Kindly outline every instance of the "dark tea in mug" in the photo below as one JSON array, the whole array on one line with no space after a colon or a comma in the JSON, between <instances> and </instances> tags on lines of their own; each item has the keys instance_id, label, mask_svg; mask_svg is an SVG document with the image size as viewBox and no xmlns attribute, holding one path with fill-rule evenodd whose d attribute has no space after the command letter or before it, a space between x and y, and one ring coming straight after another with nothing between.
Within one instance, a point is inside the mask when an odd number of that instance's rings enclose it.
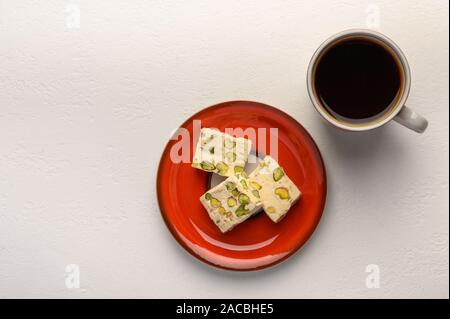
<instances>
[{"instance_id":1,"label":"dark tea in mug","mask_svg":"<svg viewBox=\"0 0 450 319\"><path fill-rule=\"evenodd\" d=\"M400 63L393 53L382 43L366 37L349 37L337 42L329 48L319 57L313 78L316 93L323 107L337 120L350 123L365 123L376 120L389 114L391 110L395 108L397 102L402 93L403 79Z\"/></svg>"}]
</instances>

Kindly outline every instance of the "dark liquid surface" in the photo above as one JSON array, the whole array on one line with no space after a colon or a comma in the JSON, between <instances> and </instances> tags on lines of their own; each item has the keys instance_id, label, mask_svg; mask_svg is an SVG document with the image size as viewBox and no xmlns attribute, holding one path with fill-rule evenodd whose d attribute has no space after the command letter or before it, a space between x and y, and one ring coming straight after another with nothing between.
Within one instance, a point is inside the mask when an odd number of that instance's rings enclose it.
<instances>
[{"instance_id":1,"label":"dark liquid surface","mask_svg":"<svg viewBox=\"0 0 450 319\"><path fill-rule=\"evenodd\" d=\"M398 65L392 54L379 44L366 39L351 39L340 42L328 50L322 57L317 66L315 77L315 88L323 106L337 119L355 123L375 119L382 116L391 109L391 106L395 103L401 87L401 77Z\"/></svg>"}]
</instances>

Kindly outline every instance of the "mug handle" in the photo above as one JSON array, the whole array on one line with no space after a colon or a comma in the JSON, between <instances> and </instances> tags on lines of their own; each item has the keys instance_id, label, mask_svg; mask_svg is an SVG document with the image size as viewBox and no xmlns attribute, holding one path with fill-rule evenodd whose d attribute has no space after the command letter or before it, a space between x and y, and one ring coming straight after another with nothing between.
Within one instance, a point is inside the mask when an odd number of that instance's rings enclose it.
<instances>
[{"instance_id":1,"label":"mug handle","mask_svg":"<svg viewBox=\"0 0 450 319\"><path fill-rule=\"evenodd\" d=\"M428 125L428 121L423 117L411 109L406 106L403 106L403 107L400 111L394 118L395 121L414 131L419 133L423 133L426 129Z\"/></svg>"}]
</instances>

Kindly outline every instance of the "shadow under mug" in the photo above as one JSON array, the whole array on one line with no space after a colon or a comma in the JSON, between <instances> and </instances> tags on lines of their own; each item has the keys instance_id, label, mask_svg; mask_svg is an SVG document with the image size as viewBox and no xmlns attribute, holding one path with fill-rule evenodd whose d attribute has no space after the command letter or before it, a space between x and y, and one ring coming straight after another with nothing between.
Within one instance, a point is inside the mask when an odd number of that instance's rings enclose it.
<instances>
[{"instance_id":1,"label":"shadow under mug","mask_svg":"<svg viewBox=\"0 0 450 319\"><path fill-rule=\"evenodd\" d=\"M398 46L391 40L382 34L371 30L361 29L351 29L339 33L329 38L319 46L312 57L308 67L307 78L307 87L310 98L315 108L324 119L335 126L348 131L365 131L377 128L393 120L418 133L423 133L426 129L429 123L426 119L409 108L404 106L409 94L411 83L411 78L410 69L406 58ZM325 53L338 42L350 38L367 38L368 40L375 41L381 45L393 55L398 60L403 80L403 86L400 93L400 97L396 101L387 115L376 120L370 120L356 124L344 122L336 118L325 109L320 100L316 91L315 82L316 69L318 64Z\"/></svg>"}]
</instances>

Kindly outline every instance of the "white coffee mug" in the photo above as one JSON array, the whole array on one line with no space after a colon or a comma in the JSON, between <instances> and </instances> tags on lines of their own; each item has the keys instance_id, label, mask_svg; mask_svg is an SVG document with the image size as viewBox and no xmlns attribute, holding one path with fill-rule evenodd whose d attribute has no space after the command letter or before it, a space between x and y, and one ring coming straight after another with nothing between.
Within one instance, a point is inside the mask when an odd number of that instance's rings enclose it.
<instances>
[{"instance_id":1,"label":"white coffee mug","mask_svg":"<svg viewBox=\"0 0 450 319\"><path fill-rule=\"evenodd\" d=\"M428 125L428 121L423 117L415 112L411 109L404 106L409 94L411 83L411 78L410 69L406 58L398 46L391 40L385 36L375 31L362 29L353 29L341 32L329 38L319 46L313 55L309 64L307 75L307 86L309 95L313 105L322 117L330 123L342 129L352 131L365 131L377 128L387 123L392 120L394 120L410 129L420 133L424 132ZM356 124L340 120L333 116L323 105L320 100L316 91L315 84L316 67L326 51L338 42L352 38L366 38L381 45L393 55L399 61L401 75L403 79L399 97L396 101L387 115L374 120L369 118L366 123L363 121Z\"/></svg>"}]
</instances>

